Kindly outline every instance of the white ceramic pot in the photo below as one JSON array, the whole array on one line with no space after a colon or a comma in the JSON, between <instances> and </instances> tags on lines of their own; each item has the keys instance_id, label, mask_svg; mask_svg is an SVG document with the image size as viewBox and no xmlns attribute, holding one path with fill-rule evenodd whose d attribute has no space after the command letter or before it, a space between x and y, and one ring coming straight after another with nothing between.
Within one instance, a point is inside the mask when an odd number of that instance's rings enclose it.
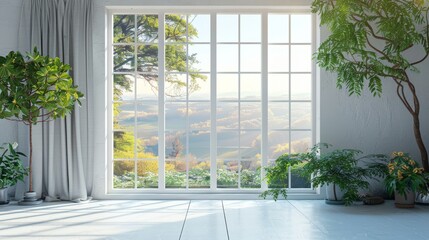
<instances>
[{"instance_id":1,"label":"white ceramic pot","mask_svg":"<svg viewBox=\"0 0 429 240\"><path fill-rule=\"evenodd\" d=\"M9 203L8 196L8 188L3 188L1 189L0 190L0 204L5 204Z\"/></svg>"}]
</instances>

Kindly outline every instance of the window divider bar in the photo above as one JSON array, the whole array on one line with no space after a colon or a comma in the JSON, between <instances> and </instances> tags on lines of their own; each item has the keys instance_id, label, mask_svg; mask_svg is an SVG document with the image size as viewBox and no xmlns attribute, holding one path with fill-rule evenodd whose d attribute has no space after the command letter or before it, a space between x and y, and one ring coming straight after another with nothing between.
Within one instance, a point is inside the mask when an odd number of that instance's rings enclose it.
<instances>
[{"instance_id":1,"label":"window divider bar","mask_svg":"<svg viewBox=\"0 0 429 240\"><path fill-rule=\"evenodd\" d=\"M268 166L267 165L268 151L268 43L268 16L267 12L262 14L261 25L262 35L261 44L261 63L262 61L261 68L261 88L262 94L261 92L262 102L262 128L261 155L262 159L261 168L261 184L262 190L268 189L268 183L264 180L266 173L264 167Z\"/></svg>"},{"instance_id":2,"label":"window divider bar","mask_svg":"<svg viewBox=\"0 0 429 240\"><path fill-rule=\"evenodd\" d=\"M158 123L158 135L159 139L158 144L159 144L158 153L159 158L158 161L158 190L165 190L165 100L164 96L165 92L165 43L165 32L164 28L165 22L164 23L165 16L164 12L160 12L158 16L158 21L159 25L158 30L159 41L158 54L158 116L159 114Z\"/></svg>"},{"instance_id":3,"label":"window divider bar","mask_svg":"<svg viewBox=\"0 0 429 240\"><path fill-rule=\"evenodd\" d=\"M216 19L217 15L214 13L210 14L211 42L210 49L211 81L210 85L211 91L210 100L211 116L211 122L210 129L211 127L210 142L210 190L214 192L217 188L217 132L216 130L217 126L216 122L217 102L217 63L217 42L216 44L217 36L217 23Z\"/></svg>"}]
</instances>

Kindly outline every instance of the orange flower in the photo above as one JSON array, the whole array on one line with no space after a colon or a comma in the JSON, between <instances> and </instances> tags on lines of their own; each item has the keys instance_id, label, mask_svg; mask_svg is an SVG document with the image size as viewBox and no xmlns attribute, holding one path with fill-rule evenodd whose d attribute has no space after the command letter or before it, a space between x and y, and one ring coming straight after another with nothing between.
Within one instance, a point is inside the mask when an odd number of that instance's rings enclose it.
<instances>
[{"instance_id":1,"label":"orange flower","mask_svg":"<svg viewBox=\"0 0 429 240\"><path fill-rule=\"evenodd\" d=\"M403 178L403 176L401 170L398 170L397 174L398 172L398 177L397 175L398 179L398 180L402 180Z\"/></svg>"}]
</instances>

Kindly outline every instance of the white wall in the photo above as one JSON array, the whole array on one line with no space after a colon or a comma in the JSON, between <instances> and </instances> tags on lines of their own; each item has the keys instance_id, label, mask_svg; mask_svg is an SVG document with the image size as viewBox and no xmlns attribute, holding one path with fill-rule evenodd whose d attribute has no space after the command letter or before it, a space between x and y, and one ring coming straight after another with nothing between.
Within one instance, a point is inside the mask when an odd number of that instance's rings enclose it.
<instances>
[{"instance_id":1,"label":"white wall","mask_svg":"<svg viewBox=\"0 0 429 240\"><path fill-rule=\"evenodd\" d=\"M0 53L1 57L13 50L17 50L18 46L18 31L19 21L21 10L21 6L22 0L2 0L0 3ZM18 134L17 123L15 122L4 120L0 120L0 144L7 142L13 142L18 141Z\"/></svg>"},{"instance_id":2,"label":"white wall","mask_svg":"<svg viewBox=\"0 0 429 240\"><path fill-rule=\"evenodd\" d=\"M336 88L335 80L336 76L333 74L321 71L320 79L321 83L321 108L320 133L321 141L333 144L336 148L355 148L363 151L368 154L375 153L380 153L389 154L394 151L400 151L409 152L415 159L420 160L420 154L414 138L412 120L411 114L405 108L396 93L396 85L392 79L384 79L383 84L383 93L381 97L374 97L367 91L359 97L355 96L349 96L345 87L341 90ZM419 67L422 72L411 74L411 77L415 84L421 105L421 130L423 138L429 149L429 79L426 77L429 76L429 62L427 61ZM326 31L322 30L321 39L325 39L330 34ZM421 56L421 52L415 50L412 55L417 56Z\"/></svg>"}]
</instances>

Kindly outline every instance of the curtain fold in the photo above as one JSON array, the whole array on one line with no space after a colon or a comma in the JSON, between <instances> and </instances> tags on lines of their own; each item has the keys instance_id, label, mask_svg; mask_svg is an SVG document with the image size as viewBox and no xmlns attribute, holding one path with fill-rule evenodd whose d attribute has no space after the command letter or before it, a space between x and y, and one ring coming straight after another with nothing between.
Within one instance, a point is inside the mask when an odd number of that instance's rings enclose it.
<instances>
[{"instance_id":1,"label":"curtain fold","mask_svg":"<svg viewBox=\"0 0 429 240\"><path fill-rule=\"evenodd\" d=\"M76 105L74 111L63 119L59 119L50 122L37 125L33 131L33 186L39 197L44 197L48 201L62 200L77 201L84 201L90 199L93 180L93 158L91 148L93 136L91 126L92 113L91 109L92 51L92 22L93 0L27 0L23 2L19 31L19 51L24 52L30 52L36 46L43 56L59 57L65 63L71 65L70 74L78 88L84 95L81 106ZM21 126L21 131L27 134L21 134L24 138L20 142L28 141L28 133ZM16 189L16 198L22 198L22 190ZM23 143L24 147L29 145Z\"/></svg>"}]
</instances>

